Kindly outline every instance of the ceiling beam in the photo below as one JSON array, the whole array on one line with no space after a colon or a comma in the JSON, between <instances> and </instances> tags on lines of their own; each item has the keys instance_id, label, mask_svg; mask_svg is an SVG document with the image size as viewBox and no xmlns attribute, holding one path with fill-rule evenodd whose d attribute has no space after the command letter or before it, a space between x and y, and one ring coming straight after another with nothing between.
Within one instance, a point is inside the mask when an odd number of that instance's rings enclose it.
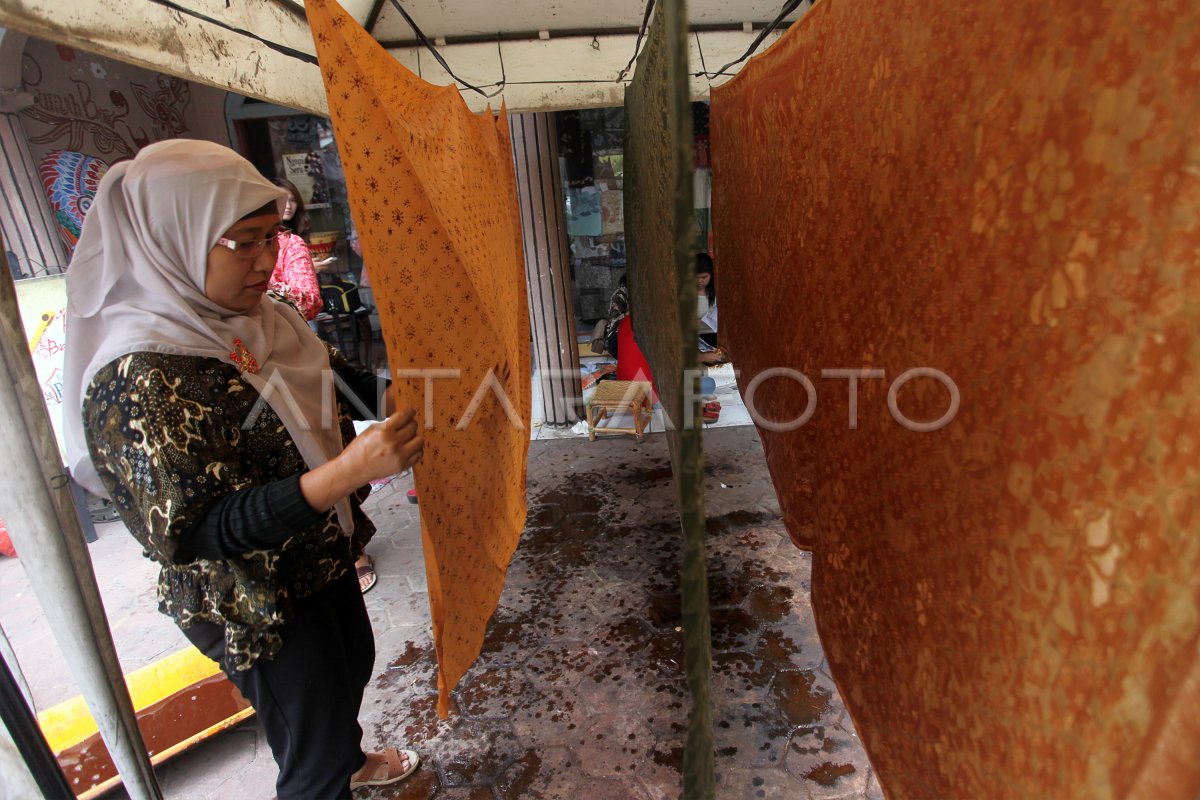
<instances>
[{"instance_id":1,"label":"ceiling beam","mask_svg":"<svg viewBox=\"0 0 1200 800\"><path fill-rule=\"evenodd\" d=\"M373 35L374 29L377 24L382 12L384 4L387 0L374 0L369 14L364 24L364 29Z\"/></svg>"},{"instance_id":2,"label":"ceiling beam","mask_svg":"<svg viewBox=\"0 0 1200 800\"><path fill-rule=\"evenodd\" d=\"M596 29L553 29L530 31L455 35L443 37L447 45L525 41L538 39L547 40L582 37L587 38L637 35L640 31L639 26ZM688 25L688 33L750 32L765 29L771 22L707 23ZM380 44L388 51L422 46L418 39L381 40ZM794 23L786 21L775 27L778 32L784 32Z\"/></svg>"},{"instance_id":3,"label":"ceiling beam","mask_svg":"<svg viewBox=\"0 0 1200 800\"><path fill-rule=\"evenodd\" d=\"M311 32L292 0L239 0L226 10L222 0L78 0L63 14L62 0L0 0L0 26L275 104L327 116L327 99L312 49ZM467 105L476 111L505 102L512 111L543 111L621 105L627 80L616 80L634 52L637 28L603 31L551 31L549 40L532 31L519 39L488 36L479 41L453 39L438 50L458 78L493 92L504 74L507 81L500 96L489 99L458 84ZM700 72L702 62L710 71L741 56L758 34L726 25L696 25L689 41L691 72ZM455 79L438 65L428 51L409 42L387 42L389 52L403 64L433 84L456 84ZM694 98L707 97L711 78L693 75L690 90ZM760 52L779 37L783 25L762 42ZM712 86L729 77L711 77Z\"/></svg>"},{"instance_id":4,"label":"ceiling beam","mask_svg":"<svg viewBox=\"0 0 1200 800\"><path fill-rule=\"evenodd\" d=\"M221 20L206 18L199 12L167 2L130 2L126 0L89 0L75 3L64 13L62 0L0 0L0 25L33 36L164 73L327 117L327 102L308 27L294 13L269 0L242 0Z\"/></svg>"},{"instance_id":5,"label":"ceiling beam","mask_svg":"<svg viewBox=\"0 0 1200 800\"><path fill-rule=\"evenodd\" d=\"M503 73L507 81L501 94L491 99L458 84L464 100L473 111L481 111L490 104L494 110L504 101L510 111L545 111L618 106L623 104L625 86L633 79L633 70L621 82L616 79L634 51L637 31L628 34L542 39L536 37L516 42L489 41L447 45L438 49L457 77L489 92L495 91ZM729 80L731 75L710 78L693 74L700 72L702 62L712 71L742 56L758 34L744 33L739 29L695 34L688 37L691 98L706 99L711 87ZM456 83L422 46L388 50L401 64L436 86ZM757 52L765 50L783 34L778 29L767 36ZM731 70L734 74L744 66L744 62Z\"/></svg>"}]
</instances>

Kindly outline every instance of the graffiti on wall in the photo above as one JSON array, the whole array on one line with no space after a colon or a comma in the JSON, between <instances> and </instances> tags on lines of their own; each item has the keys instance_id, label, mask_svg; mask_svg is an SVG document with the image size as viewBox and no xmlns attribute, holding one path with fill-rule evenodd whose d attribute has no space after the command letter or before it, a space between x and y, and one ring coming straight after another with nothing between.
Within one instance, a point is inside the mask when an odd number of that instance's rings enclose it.
<instances>
[{"instance_id":1,"label":"graffiti on wall","mask_svg":"<svg viewBox=\"0 0 1200 800\"><path fill-rule=\"evenodd\" d=\"M109 156L115 161L133 157L141 148L154 141L176 137L188 132L187 112L191 101L191 88L187 82L172 76L148 73L154 84L132 81L111 81L102 60L89 61L87 71L71 70L67 84L51 81L38 56L27 51L22 65L25 87L34 97L34 105L22 112L33 143L53 146L67 150ZM72 48L56 47L59 60L69 64L79 58Z\"/></svg>"},{"instance_id":2,"label":"graffiti on wall","mask_svg":"<svg viewBox=\"0 0 1200 800\"><path fill-rule=\"evenodd\" d=\"M192 133L188 120L193 98L192 85L181 79L130 67L63 46L31 41L23 56L23 80L27 91L34 96L34 104L22 112L23 123L47 198L68 252L77 244L84 217L108 164L132 158L141 148L153 142Z\"/></svg>"},{"instance_id":3,"label":"graffiti on wall","mask_svg":"<svg viewBox=\"0 0 1200 800\"><path fill-rule=\"evenodd\" d=\"M60 450L60 455L65 459L63 428L64 415L63 372L65 368L66 336L65 323L66 291L64 275L18 281L15 285L23 325L38 382Z\"/></svg>"}]
</instances>

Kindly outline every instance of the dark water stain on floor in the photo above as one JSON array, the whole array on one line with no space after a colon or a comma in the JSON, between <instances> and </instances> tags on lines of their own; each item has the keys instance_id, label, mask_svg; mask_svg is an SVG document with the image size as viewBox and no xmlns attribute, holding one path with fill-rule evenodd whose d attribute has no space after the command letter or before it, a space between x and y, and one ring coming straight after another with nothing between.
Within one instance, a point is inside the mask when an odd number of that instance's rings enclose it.
<instances>
[{"instance_id":1,"label":"dark water stain on floor","mask_svg":"<svg viewBox=\"0 0 1200 800\"><path fill-rule=\"evenodd\" d=\"M812 671L786 671L778 673L772 688L772 693L780 710L789 723L794 726L810 725L818 722L830 711L832 695L828 689L816 685L816 674Z\"/></svg>"},{"instance_id":2,"label":"dark water stain on floor","mask_svg":"<svg viewBox=\"0 0 1200 800\"><path fill-rule=\"evenodd\" d=\"M529 796L531 791L540 779L545 779L543 761L542 757L537 750L526 750L523 754L505 774L501 781L497 783L497 788L503 796L517 798Z\"/></svg>"},{"instance_id":3,"label":"dark water stain on floor","mask_svg":"<svg viewBox=\"0 0 1200 800\"><path fill-rule=\"evenodd\" d=\"M634 473L633 478L635 483L644 485L664 482L672 480L673 474L669 464L664 464L654 467L646 468Z\"/></svg>"},{"instance_id":4,"label":"dark water stain on floor","mask_svg":"<svg viewBox=\"0 0 1200 800\"><path fill-rule=\"evenodd\" d=\"M806 778L827 787L832 786L841 778L856 772L856 768L850 764L834 764L830 762L823 762L804 773Z\"/></svg>"},{"instance_id":5,"label":"dark water stain on floor","mask_svg":"<svg viewBox=\"0 0 1200 800\"><path fill-rule=\"evenodd\" d=\"M529 521L508 573L508 583L485 635L480 657L453 693L450 720L437 719L433 644L407 642L374 683L384 697L373 733L380 740L395 741L399 732L423 754L421 794L377 794L370 797L491 798L629 798L646 796L679 796L691 700L684 675L679 584L681 533L664 445L649 443L634 453L615 439L593 442L583 451L588 470L570 471L571 459L530 460ZM757 765L759 781L771 769L771 788L793 782L796 796L805 794L800 775L811 771L811 781L838 780L854 765L835 764L823 749L790 751L788 770L781 763L797 726L831 724L836 708L824 679L794 663L815 633L798 597L809 579L807 561L774 561L773 551L788 541L782 523L756 506L732 510L707 521L717 769L744 775L746 765ZM760 450L743 447L721 457L713 469L770 490ZM755 787L739 786L720 796L752 796ZM705 444L734 436L715 429Z\"/></svg>"},{"instance_id":6,"label":"dark water stain on floor","mask_svg":"<svg viewBox=\"0 0 1200 800\"><path fill-rule=\"evenodd\" d=\"M560 484L545 489L529 498L529 510L527 518L527 527L540 527L556 525L565 517L574 514L597 513L604 506L604 498L598 490L594 473L573 473L565 476Z\"/></svg>"},{"instance_id":7,"label":"dark water stain on floor","mask_svg":"<svg viewBox=\"0 0 1200 800\"><path fill-rule=\"evenodd\" d=\"M757 527L769 522L778 522L778 518L758 510L735 510L722 515L708 518L706 524L708 535L713 537L737 528Z\"/></svg>"}]
</instances>

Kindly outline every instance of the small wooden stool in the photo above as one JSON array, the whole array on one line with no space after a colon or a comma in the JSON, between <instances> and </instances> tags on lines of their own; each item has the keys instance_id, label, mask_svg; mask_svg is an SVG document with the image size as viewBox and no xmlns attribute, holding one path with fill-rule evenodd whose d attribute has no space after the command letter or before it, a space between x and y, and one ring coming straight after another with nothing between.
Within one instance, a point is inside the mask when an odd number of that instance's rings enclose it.
<instances>
[{"instance_id":1,"label":"small wooden stool","mask_svg":"<svg viewBox=\"0 0 1200 800\"><path fill-rule=\"evenodd\" d=\"M641 381L626 381L604 380L598 382L595 391L586 404L586 412L589 440L594 441L598 433L634 433L638 442L642 441L652 419L652 383ZM629 413L633 419L633 428L606 426L598 428L596 424L619 413Z\"/></svg>"}]
</instances>

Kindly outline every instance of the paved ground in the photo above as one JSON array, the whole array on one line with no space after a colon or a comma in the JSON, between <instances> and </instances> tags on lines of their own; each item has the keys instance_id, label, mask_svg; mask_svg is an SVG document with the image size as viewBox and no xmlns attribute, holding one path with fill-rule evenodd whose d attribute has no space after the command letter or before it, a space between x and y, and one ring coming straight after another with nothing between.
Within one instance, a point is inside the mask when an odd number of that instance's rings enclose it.
<instances>
[{"instance_id":1,"label":"paved ground","mask_svg":"<svg viewBox=\"0 0 1200 800\"><path fill-rule=\"evenodd\" d=\"M656 434L639 446L631 437L538 441L530 445L529 520L481 658L456 691L449 721L437 720L434 664L416 509L403 499L408 482L400 479L373 494L367 505L381 532L371 546L381 580L367 598L377 640L376 672L361 714L368 746L409 743L423 753L424 765L403 785L357 794L365 798L648 800L680 797L680 771L689 704L683 679L678 591L679 534L664 438ZM883 797L827 670L808 603L810 556L793 548L783 529L753 428L709 429L706 440L718 799ZM175 650L183 640L153 609L152 569L120 526L107 526L92 549L123 662L128 670ZM158 770L167 798L270 798L276 766L260 734L250 722L182 755ZM17 562L0 563L1 616L41 707L76 693L37 612Z\"/></svg>"}]
</instances>

